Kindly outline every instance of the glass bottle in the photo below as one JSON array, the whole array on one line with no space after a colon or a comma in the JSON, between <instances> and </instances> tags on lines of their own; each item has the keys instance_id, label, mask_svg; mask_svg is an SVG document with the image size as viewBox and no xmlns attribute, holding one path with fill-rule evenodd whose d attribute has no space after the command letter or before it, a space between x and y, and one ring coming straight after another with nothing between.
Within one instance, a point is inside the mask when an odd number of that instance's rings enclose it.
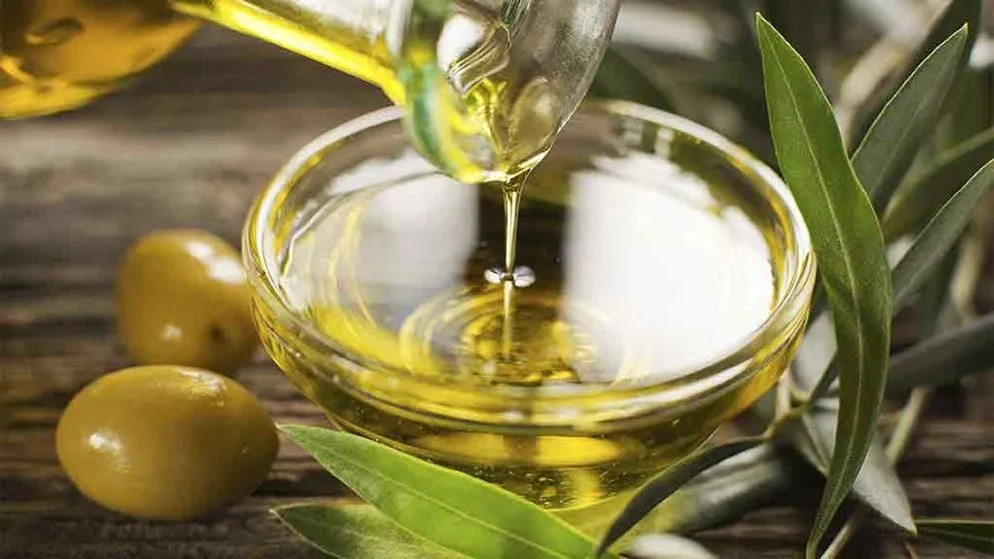
<instances>
[{"instance_id":1,"label":"glass bottle","mask_svg":"<svg viewBox=\"0 0 994 559\"><path fill-rule=\"evenodd\" d=\"M0 118L23 118L72 109L114 89L168 55L194 33L204 19L281 46L378 85L393 102L406 108L407 132L417 149L444 171L464 181L506 180L530 168L546 153L555 135L582 100L610 38L620 0L0 0Z\"/></svg>"}]
</instances>

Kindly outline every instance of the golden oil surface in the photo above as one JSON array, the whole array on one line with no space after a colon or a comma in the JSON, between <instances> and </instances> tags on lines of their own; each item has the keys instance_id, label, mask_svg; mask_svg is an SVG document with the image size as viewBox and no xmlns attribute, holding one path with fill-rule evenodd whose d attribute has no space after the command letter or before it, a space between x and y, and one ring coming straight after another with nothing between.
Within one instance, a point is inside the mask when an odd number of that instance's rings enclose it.
<instances>
[{"instance_id":1,"label":"golden oil surface","mask_svg":"<svg viewBox=\"0 0 994 559\"><path fill-rule=\"evenodd\" d=\"M651 377L658 380L698 367L738 345L766 320L777 289L769 246L760 227L742 208L693 178L670 176L668 185L641 184L633 176L655 161L632 159L614 162L612 171L589 169L568 175L558 172L553 161L535 171L523 191L517 251L517 287L500 280L505 244L501 191L496 187L464 185L438 175L355 191L337 198L290 241L280 282L304 314L327 336L363 360L425 376L449 376L482 384L617 383Z\"/></svg>"},{"instance_id":2,"label":"golden oil surface","mask_svg":"<svg viewBox=\"0 0 994 559\"><path fill-rule=\"evenodd\" d=\"M292 311L361 368L392 372L398 384L421 378L471 385L481 394L504 387L533 388L585 385L614 389L640 382L673 381L743 344L768 316L779 289L774 216L763 215L738 195L656 156L634 153L581 165L552 158L534 171L522 192L514 285L499 277L505 257L503 199L499 186L465 185L434 173L376 185L376 161L338 178L332 187L341 193L275 244L284 247L279 284ZM334 370L320 373L287 342L292 333L263 334L268 348L288 375L341 426L392 443L402 449L502 485L550 508L586 506L634 487L705 440L718 422L737 413L773 383L786 364L783 358L771 358L752 378L701 407L612 429L586 423L581 415L572 425L552 430L528 427L527 418L489 427L458 417L437 417L414 388L398 401L381 401L337 378Z\"/></svg>"}]
</instances>

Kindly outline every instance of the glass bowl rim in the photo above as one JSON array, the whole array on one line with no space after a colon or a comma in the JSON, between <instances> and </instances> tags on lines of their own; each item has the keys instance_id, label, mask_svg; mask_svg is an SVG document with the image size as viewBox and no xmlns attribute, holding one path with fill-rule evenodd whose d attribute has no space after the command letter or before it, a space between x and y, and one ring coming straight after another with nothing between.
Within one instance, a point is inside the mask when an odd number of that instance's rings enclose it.
<instances>
[{"instance_id":1,"label":"glass bowl rim","mask_svg":"<svg viewBox=\"0 0 994 559\"><path fill-rule=\"evenodd\" d=\"M405 385L433 389L440 395L470 396L471 401L479 401L485 393L495 400L479 402L484 410L507 408L506 401L528 402L531 410L538 400L557 406L581 406L591 399L603 399L608 393L617 404L634 399L660 404L692 400L705 393L738 384L757 372L789 342L779 333L806 319L816 272L815 258L807 228L792 195L780 177L764 163L720 134L685 118L657 109L626 101L600 100L584 102L578 112L599 111L614 116L648 122L693 138L726 159L748 184L770 191L785 211L779 218L793 240L793 249L784 258L789 270L777 301L764 322L727 351L704 364L655 381L651 374L638 381L615 384L557 385L532 387L511 385L485 385L460 381L452 377L417 377L406 371L383 366L367 367L368 361L353 357L333 340L321 334L289 308L279 289L276 271L278 266L266 225L278 209L278 203L310 169L319 164L322 154L351 137L387 126L396 126L405 117L402 107L388 107L356 117L320 135L295 153L255 199L243 229L242 251L254 305L262 304L279 321L289 326L301 343L329 361L321 366L332 367L343 374L362 373L365 385L374 377L382 379L386 385L395 386L401 377ZM763 360L750 364L756 355L778 340L782 340Z\"/></svg>"}]
</instances>

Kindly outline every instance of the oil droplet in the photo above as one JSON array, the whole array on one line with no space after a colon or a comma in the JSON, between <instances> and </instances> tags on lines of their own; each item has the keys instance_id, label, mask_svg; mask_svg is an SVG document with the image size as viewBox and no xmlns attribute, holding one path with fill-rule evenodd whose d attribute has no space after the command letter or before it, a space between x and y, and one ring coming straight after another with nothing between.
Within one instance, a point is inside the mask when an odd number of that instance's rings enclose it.
<instances>
[{"instance_id":1,"label":"oil droplet","mask_svg":"<svg viewBox=\"0 0 994 559\"><path fill-rule=\"evenodd\" d=\"M537 278L534 270L526 266L517 266L514 270L512 274L507 274L504 268L496 266L488 269L484 272L484 279L491 284L498 285L506 281L511 281L515 287L522 288L534 284Z\"/></svg>"},{"instance_id":2,"label":"oil droplet","mask_svg":"<svg viewBox=\"0 0 994 559\"><path fill-rule=\"evenodd\" d=\"M75 18L67 17L43 24L28 32L25 38L26 44L34 46L50 46L60 44L81 33L84 29L82 23Z\"/></svg>"}]
</instances>

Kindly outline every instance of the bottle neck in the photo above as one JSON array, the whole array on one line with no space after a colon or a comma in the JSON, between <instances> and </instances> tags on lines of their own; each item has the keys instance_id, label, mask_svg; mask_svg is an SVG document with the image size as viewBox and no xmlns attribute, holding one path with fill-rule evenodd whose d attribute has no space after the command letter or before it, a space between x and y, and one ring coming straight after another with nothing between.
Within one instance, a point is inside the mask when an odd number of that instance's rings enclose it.
<instances>
[{"instance_id":1,"label":"bottle neck","mask_svg":"<svg viewBox=\"0 0 994 559\"><path fill-rule=\"evenodd\" d=\"M357 77L380 87L395 104L405 104L405 95L396 75L386 41L392 0L171 0L173 10L213 22L239 32L277 45Z\"/></svg>"},{"instance_id":2,"label":"bottle neck","mask_svg":"<svg viewBox=\"0 0 994 559\"><path fill-rule=\"evenodd\" d=\"M378 85L394 103L405 107L407 132L414 146L443 172L466 182L507 181L527 171L543 158L559 131L584 96L610 37L620 0L168 0L177 11L205 19L283 47Z\"/></svg>"}]
</instances>

